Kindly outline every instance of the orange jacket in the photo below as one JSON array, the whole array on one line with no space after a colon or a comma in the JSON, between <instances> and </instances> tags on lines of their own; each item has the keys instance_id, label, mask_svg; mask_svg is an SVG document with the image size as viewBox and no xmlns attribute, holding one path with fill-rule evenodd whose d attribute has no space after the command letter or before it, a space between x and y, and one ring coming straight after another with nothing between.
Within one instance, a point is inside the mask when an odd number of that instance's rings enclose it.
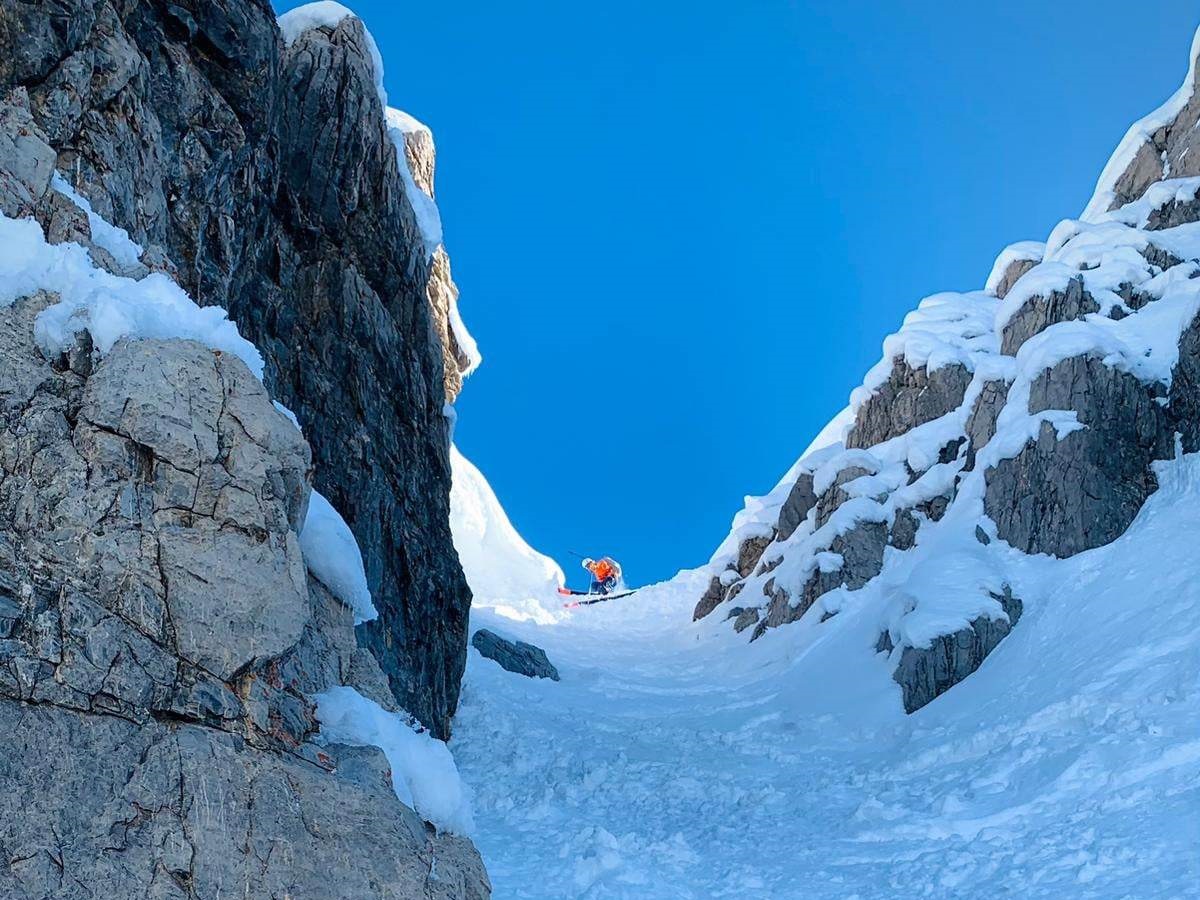
<instances>
[{"instance_id":1,"label":"orange jacket","mask_svg":"<svg viewBox=\"0 0 1200 900\"><path fill-rule=\"evenodd\" d=\"M602 582L611 577L620 577L620 567L610 557L606 557L599 560L595 560L587 567L597 581Z\"/></svg>"}]
</instances>

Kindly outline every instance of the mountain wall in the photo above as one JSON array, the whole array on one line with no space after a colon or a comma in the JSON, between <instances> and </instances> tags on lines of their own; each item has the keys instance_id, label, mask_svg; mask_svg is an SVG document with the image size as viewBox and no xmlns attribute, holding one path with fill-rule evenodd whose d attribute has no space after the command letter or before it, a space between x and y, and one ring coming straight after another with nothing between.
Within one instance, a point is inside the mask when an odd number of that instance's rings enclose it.
<instances>
[{"instance_id":1,"label":"mountain wall","mask_svg":"<svg viewBox=\"0 0 1200 900\"><path fill-rule=\"evenodd\" d=\"M264 355L266 384L274 396L297 414L313 448L315 485L346 518L361 546L380 618L364 628L364 640L380 660L399 702L443 737L448 734L464 660L468 590L455 557L448 522L450 474L444 404L458 389L460 348L438 341L435 317L449 315L453 302L445 253L430 246L404 181L411 180L386 121L378 52L358 18L315 19L285 41L266 0L164 3L97 0L32 3L10 1L0 5L0 92L9 129L51 148L47 161L103 216L145 248L149 266L167 272L200 304L223 306ZM19 191L3 204L6 215L47 214L36 197ZM442 304L430 307L430 286Z\"/></svg>"},{"instance_id":2,"label":"mountain wall","mask_svg":"<svg viewBox=\"0 0 1200 900\"><path fill-rule=\"evenodd\" d=\"M7 897L383 897L486 898L491 888L469 835L471 814L446 746L465 662L469 592L449 533L451 403L479 358L461 321L432 193L433 149L429 133L387 106L378 51L361 22L335 3L315 4L279 21L262 1L0 0L0 734L6 749L0 764L0 895Z\"/></svg>"},{"instance_id":3,"label":"mountain wall","mask_svg":"<svg viewBox=\"0 0 1200 900\"><path fill-rule=\"evenodd\" d=\"M1200 115L1194 42L1187 80L1165 105L1131 127L1100 178L1094 197L1080 218L1061 221L1045 242L1022 241L1003 250L982 291L940 293L924 299L884 343L884 356L852 395L849 408L766 497L750 498L708 566L708 587L696 604L695 619L718 615L753 640L780 626L803 621L818 630L833 617L861 605L865 587L887 596L870 652L887 653L907 711L913 712L975 671L1019 622L1024 604L1021 559L1031 554L1065 558L1106 546L1124 533L1158 485L1157 465L1200 447L1200 356L1200 157L1191 152Z\"/></svg>"}]
</instances>

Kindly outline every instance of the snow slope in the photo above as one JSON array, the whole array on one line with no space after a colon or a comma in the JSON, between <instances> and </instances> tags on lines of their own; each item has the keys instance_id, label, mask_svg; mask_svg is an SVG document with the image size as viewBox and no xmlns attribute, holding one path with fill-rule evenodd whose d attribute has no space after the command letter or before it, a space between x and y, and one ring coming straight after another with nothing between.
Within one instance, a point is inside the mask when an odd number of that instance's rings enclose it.
<instances>
[{"instance_id":1,"label":"snow slope","mask_svg":"<svg viewBox=\"0 0 1200 900\"><path fill-rule=\"evenodd\" d=\"M748 645L717 621L690 622L691 606L706 576L698 571L553 622L517 621L475 580L472 587L490 606L473 610L473 621L542 646L563 675L562 683L524 679L471 652L453 750L474 798L476 837L500 900L519 898L765 898L1018 897L1175 898L1200 895L1200 589L1193 576L1195 531L1200 520L1200 454L1159 465L1161 484L1126 535L1112 544L1063 561L1014 553L1012 576L1026 603L1023 621L974 675L914 715L905 717L887 658L873 648L890 593L876 581L824 626L807 619Z\"/></svg>"},{"instance_id":2,"label":"snow slope","mask_svg":"<svg viewBox=\"0 0 1200 900\"><path fill-rule=\"evenodd\" d=\"M557 563L533 549L515 529L485 477L456 447L452 445L451 525L454 543L469 584L474 594L474 609L497 607L510 618L531 618L551 623L561 616L562 604L555 590L565 583L565 576Z\"/></svg>"}]
</instances>

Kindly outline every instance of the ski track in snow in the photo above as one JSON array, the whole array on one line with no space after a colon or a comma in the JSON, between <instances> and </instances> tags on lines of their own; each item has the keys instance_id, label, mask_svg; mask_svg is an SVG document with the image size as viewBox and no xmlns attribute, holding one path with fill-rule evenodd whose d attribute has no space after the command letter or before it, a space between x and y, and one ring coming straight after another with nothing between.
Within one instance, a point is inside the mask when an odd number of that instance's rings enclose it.
<instances>
[{"instance_id":1,"label":"ski track in snow","mask_svg":"<svg viewBox=\"0 0 1200 900\"><path fill-rule=\"evenodd\" d=\"M820 625L812 615L750 644L718 620L690 621L707 576L691 572L612 603L527 617L528 597L477 598L472 624L542 645L563 676L561 684L516 677L471 650L452 750L473 795L477 840L500 900L524 898L832 898L965 897L1177 898L1200 896L1200 586L1193 581L1200 494L1200 457L1189 456L1160 467L1161 486L1127 534L1115 543L1064 561L1023 556L1012 583L1026 604L1022 621L974 675L912 716L904 716L887 655L872 652L888 599L882 577L854 594L839 615Z\"/></svg>"}]
</instances>

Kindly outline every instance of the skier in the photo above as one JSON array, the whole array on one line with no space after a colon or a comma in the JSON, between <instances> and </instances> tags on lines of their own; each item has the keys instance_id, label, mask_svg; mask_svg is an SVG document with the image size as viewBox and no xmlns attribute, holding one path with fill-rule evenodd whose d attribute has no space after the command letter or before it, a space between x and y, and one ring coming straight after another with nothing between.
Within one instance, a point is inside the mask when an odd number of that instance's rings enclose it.
<instances>
[{"instance_id":1,"label":"skier","mask_svg":"<svg viewBox=\"0 0 1200 900\"><path fill-rule=\"evenodd\" d=\"M622 576L622 571L620 565L610 557L606 556L598 560L583 558L582 567L591 574L593 580L590 589L590 593L606 595L612 592L620 583Z\"/></svg>"}]
</instances>

